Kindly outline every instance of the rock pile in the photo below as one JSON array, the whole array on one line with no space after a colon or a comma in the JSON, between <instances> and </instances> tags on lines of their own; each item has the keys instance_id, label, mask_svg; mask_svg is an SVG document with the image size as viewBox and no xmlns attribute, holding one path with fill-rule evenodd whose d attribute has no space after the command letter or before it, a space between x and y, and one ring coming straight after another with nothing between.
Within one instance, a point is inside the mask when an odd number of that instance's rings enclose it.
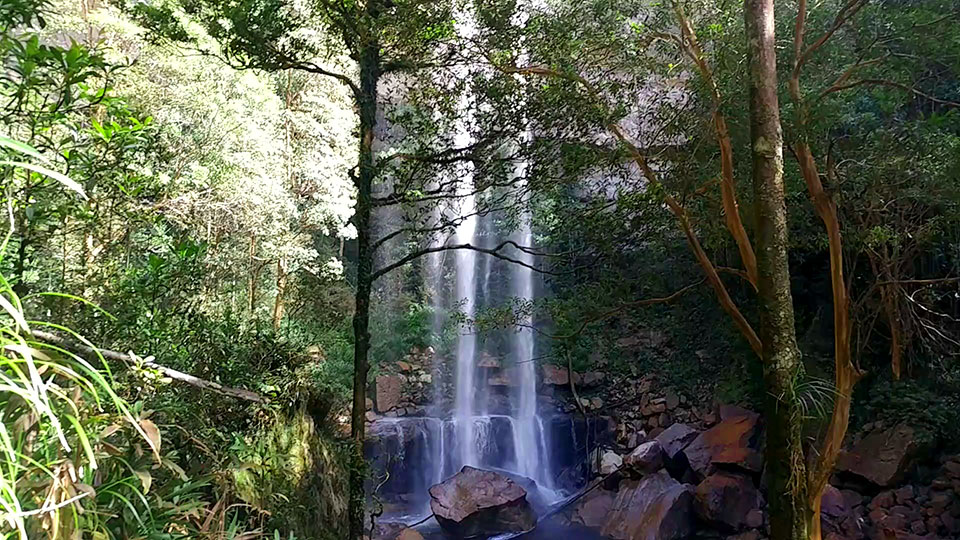
<instances>
[{"instance_id":1,"label":"rock pile","mask_svg":"<svg viewBox=\"0 0 960 540\"><path fill-rule=\"evenodd\" d=\"M434 352L431 347L425 349L413 349L401 360L389 365L382 367L382 373L376 377L374 388L375 401L367 403L367 421L376 421L378 413L386 417L423 416L424 407L433 398L433 380L432 369Z\"/></svg>"}]
</instances>

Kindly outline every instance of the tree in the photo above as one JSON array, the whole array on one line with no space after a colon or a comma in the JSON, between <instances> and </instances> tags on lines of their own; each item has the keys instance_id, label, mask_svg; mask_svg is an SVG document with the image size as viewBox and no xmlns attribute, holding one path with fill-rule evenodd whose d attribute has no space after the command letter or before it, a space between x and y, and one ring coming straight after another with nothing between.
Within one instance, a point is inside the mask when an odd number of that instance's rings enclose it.
<instances>
[{"instance_id":1,"label":"tree","mask_svg":"<svg viewBox=\"0 0 960 540\"><path fill-rule=\"evenodd\" d=\"M488 54L492 64L503 71L543 80L539 95L551 97L552 109L537 111L545 139L569 126L583 130L578 141L594 140L592 151L617 156L616 142L643 181L633 188L672 215L717 299L762 363L767 397L768 459L774 538L819 538L819 499L832 471L848 427L853 387L863 374L851 352L850 280L844 273L845 252L839 209L834 193L838 188L836 157L828 155L821 173L812 142L816 136L834 138L829 115L838 111L821 100L843 90L878 85L943 105L947 100L915 88L909 69L900 69L895 80L875 79L857 70L881 64L867 56L882 11L871 12L868 32L845 32L865 4L857 1L819 6L812 19L805 4L776 13L771 2L748 2L741 27L730 15L738 11L729 6L697 2L674 2L653 6L598 1L590 4L555 4L536 11L527 39L534 51L526 62L515 54ZM810 387L797 343L788 259L791 249L784 199L799 193L790 176L800 179L820 226L817 235L826 247L833 319L833 383L829 393L833 411L824 427L807 422L810 398L802 389ZM738 251L743 270L720 267L701 238L718 230L708 212L719 206L729 241ZM753 155L754 196L746 198L756 217L751 236L741 220L735 175L746 171L733 156L740 149ZM786 69L789 136L785 145L794 159L789 168L783 164L777 77L777 67ZM758 333L749 319L750 302L736 297L720 274L733 274L756 289L760 323ZM777 63L773 37L777 21L789 20L794 31L793 58ZM804 80L804 66L815 59L831 66ZM867 41L860 49L834 43L838 36ZM739 110L745 88L750 87L749 120ZM745 74L739 69L744 52L750 60ZM631 201L621 191L611 204ZM712 207L709 197L718 191L720 203ZM811 20L820 29L813 39L805 36L813 32ZM579 29L567 38L560 27ZM816 447L804 441L812 435L819 441ZM820 93L817 100L805 98L807 92ZM752 139L743 136L749 122ZM934 14L933 22L946 20Z\"/></svg>"}]
</instances>

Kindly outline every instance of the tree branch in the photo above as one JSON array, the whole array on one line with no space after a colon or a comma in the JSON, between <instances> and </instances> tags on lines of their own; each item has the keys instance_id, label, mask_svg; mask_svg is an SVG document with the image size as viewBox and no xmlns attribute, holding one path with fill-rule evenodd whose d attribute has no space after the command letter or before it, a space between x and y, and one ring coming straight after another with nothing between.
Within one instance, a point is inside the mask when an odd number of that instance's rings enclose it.
<instances>
[{"instance_id":1,"label":"tree branch","mask_svg":"<svg viewBox=\"0 0 960 540\"><path fill-rule=\"evenodd\" d=\"M500 253L501 250L508 246L512 246L525 253L532 253L531 248L519 245L512 241L507 240L492 248L485 248L468 244L463 244L436 246L422 249L408 254L395 262L376 270L371 273L371 282L376 279L425 255L451 250L466 249L493 256L502 260L525 267L539 273L548 274L553 274L553 272L541 269L525 262Z\"/></svg>"},{"instance_id":2,"label":"tree branch","mask_svg":"<svg viewBox=\"0 0 960 540\"><path fill-rule=\"evenodd\" d=\"M259 403L265 403L269 400L254 392L244 389L228 387L215 382L199 378L161 365L151 360L143 360L142 363L145 367L156 370L170 378L204 390L208 390L229 397ZM100 356L129 365L132 361L131 355L105 349L93 348L70 339L47 332L38 330L31 330L32 336L43 342L82 354Z\"/></svg>"}]
</instances>

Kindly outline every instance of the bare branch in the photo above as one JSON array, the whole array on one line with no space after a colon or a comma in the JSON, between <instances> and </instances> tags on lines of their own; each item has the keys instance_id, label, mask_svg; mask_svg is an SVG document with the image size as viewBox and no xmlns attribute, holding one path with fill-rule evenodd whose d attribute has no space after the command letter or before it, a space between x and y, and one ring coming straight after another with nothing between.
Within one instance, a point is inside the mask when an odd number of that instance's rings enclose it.
<instances>
[{"instance_id":1,"label":"bare branch","mask_svg":"<svg viewBox=\"0 0 960 540\"><path fill-rule=\"evenodd\" d=\"M250 390L229 387L163 366L151 360L142 360L142 366L159 371L164 375L170 378L204 390L208 390L226 396L258 403L264 403L269 400ZM94 348L48 332L37 330L31 330L32 336L46 343L87 355L101 356L105 358L118 361L128 365L132 363L131 355L106 349Z\"/></svg>"}]
</instances>

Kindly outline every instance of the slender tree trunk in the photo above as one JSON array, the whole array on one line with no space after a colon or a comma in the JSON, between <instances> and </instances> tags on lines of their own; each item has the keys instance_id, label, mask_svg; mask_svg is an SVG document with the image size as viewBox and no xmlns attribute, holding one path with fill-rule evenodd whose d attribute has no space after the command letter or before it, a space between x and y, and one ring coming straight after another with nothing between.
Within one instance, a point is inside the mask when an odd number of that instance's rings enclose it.
<instances>
[{"instance_id":1,"label":"slender tree trunk","mask_svg":"<svg viewBox=\"0 0 960 540\"><path fill-rule=\"evenodd\" d=\"M366 390L369 367L368 359L370 343L369 317L372 277L373 249L371 245L372 188L376 170L373 151L376 124L377 102L377 90L380 73L380 57L379 44L375 35L371 34L367 38L359 53L360 85L358 100L360 128L360 144L358 172L354 178L357 190L357 199L354 221L357 231L357 275L353 324L355 340L353 395L351 422L351 435L354 444L353 461L350 472L350 497L349 504L350 538L359 539L363 537L364 487L366 468L363 452L365 432Z\"/></svg>"},{"instance_id":2,"label":"slender tree trunk","mask_svg":"<svg viewBox=\"0 0 960 540\"><path fill-rule=\"evenodd\" d=\"M277 262L276 289L277 287L272 317L272 324L274 331L279 331L284 314L284 296L287 284L288 270L285 258L281 256Z\"/></svg>"},{"instance_id":3,"label":"slender tree trunk","mask_svg":"<svg viewBox=\"0 0 960 540\"><path fill-rule=\"evenodd\" d=\"M746 0L744 13L748 48L751 139L753 158L753 180L756 216L756 250L758 262L758 292L763 369L767 396L764 410L767 430L766 462L772 538L776 540L807 540L808 517L805 462L802 441L802 416L794 393L796 379L801 369L801 356L796 340L788 258L788 231L784 198L782 136L778 104L773 0Z\"/></svg>"},{"instance_id":4,"label":"slender tree trunk","mask_svg":"<svg viewBox=\"0 0 960 540\"><path fill-rule=\"evenodd\" d=\"M251 234L249 241L248 258L249 269L248 286L248 311L251 315L254 313L257 290L258 264L255 259L257 250L257 244L256 235Z\"/></svg>"}]
</instances>

